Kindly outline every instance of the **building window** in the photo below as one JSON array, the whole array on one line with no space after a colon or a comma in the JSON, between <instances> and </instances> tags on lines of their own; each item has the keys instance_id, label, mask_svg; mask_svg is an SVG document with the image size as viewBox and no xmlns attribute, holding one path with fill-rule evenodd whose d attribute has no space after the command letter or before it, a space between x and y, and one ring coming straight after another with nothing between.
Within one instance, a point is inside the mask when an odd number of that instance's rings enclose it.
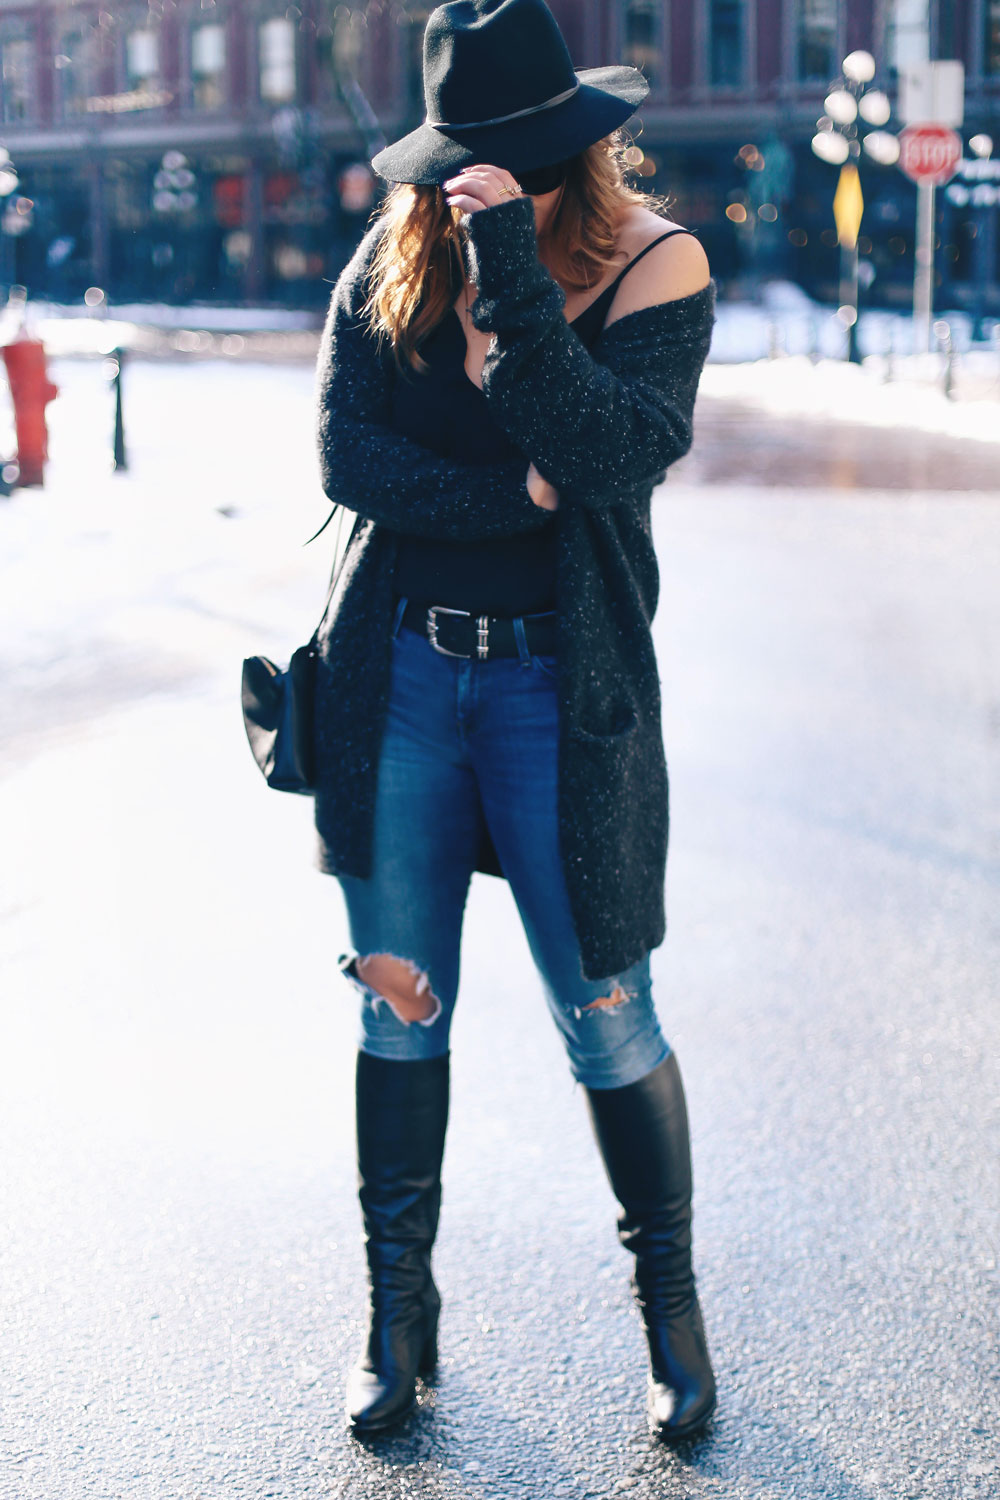
<instances>
[{"instance_id":1,"label":"building window","mask_svg":"<svg viewBox=\"0 0 1000 1500\"><path fill-rule=\"evenodd\" d=\"M838 73L837 48L838 14L838 0L800 0L798 27L796 68L799 81L828 81Z\"/></svg>"},{"instance_id":2,"label":"building window","mask_svg":"<svg viewBox=\"0 0 1000 1500\"><path fill-rule=\"evenodd\" d=\"M662 0L625 0L623 19L622 54L625 62L641 70L650 84L657 82L660 74L661 54L661 39L660 28Z\"/></svg>"},{"instance_id":3,"label":"building window","mask_svg":"<svg viewBox=\"0 0 1000 1500\"><path fill-rule=\"evenodd\" d=\"M2 118L5 123L17 123L29 119L33 112L34 97L33 82L34 58L34 46L31 40L21 37L11 37L0 40L0 74L2 78Z\"/></svg>"},{"instance_id":4,"label":"building window","mask_svg":"<svg viewBox=\"0 0 1000 1500\"><path fill-rule=\"evenodd\" d=\"M56 90L56 103L60 119L73 118L86 110L86 102L90 94L94 58L95 38L90 28L81 28L62 33L59 38L54 63L57 77Z\"/></svg>"},{"instance_id":5,"label":"building window","mask_svg":"<svg viewBox=\"0 0 1000 1500\"><path fill-rule=\"evenodd\" d=\"M294 21L283 17L276 17L261 23L258 32L259 60L259 86L260 98L267 103L278 104L294 102L297 90L296 69L296 34Z\"/></svg>"},{"instance_id":6,"label":"building window","mask_svg":"<svg viewBox=\"0 0 1000 1500\"><path fill-rule=\"evenodd\" d=\"M986 0L985 14L984 61L984 72L988 75L1000 75L1000 0Z\"/></svg>"},{"instance_id":7,"label":"building window","mask_svg":"<svg viewBox=\"0 0 1000 1500\"><path fill-rule=\"evenodd\" d=\"M191 96L193 107L201 111L218 110L224 106L226 97L225 79L226 67L226 38L224 26L216 23L194 25L191 30Z\"/></svg>"},{"instance_id":8,"label":"building window","mask_svg":"<svg viewBox=\"0 0 1000 1500\"><path fill-rule=\"evenodd\" d=\"M745 81L744 0L711 0L709 11L709 80L712 86L734 88L742 86Z\"/></svg>"},{"instance_id":9,"label":"building window","mask_svg":"<svg viewBox=\"0 0 1000 1500\"><path fill-rule=\"evenodd\" d=\"M160 81L159 46L159 36L155 30L148 28L138 28L129 32L125 39L125 87L127 92L138 92L157 89Z\"/></svg>"},{"instance_id":10,"label":"building window","mask_svg":"<svg viewBox=\"0 0 1000 1500\"><path fill-rule=\"evenodd\" d=\"M933 48L936 35L932 30L927 0L885 0L885 16L883 56L890 67L900 70L926 62L929 54L929 42ZM942 56L940 52L935 53L932 49L930 56ZM988 6L989 0L983 0Z\"/></svg>"}]
</instances>

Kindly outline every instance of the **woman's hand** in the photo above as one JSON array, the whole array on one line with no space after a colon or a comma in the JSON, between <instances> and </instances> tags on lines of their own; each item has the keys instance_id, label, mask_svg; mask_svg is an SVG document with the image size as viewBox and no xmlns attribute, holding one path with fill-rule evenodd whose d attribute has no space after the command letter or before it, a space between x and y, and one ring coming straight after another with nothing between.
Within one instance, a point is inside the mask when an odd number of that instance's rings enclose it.
<instances>
[{"instance_id":1,"label":"woman's hand","mask_svg":"<svg viewBox=\"0 0 1000 1500\"><path fill-rule=\"evenodd\" d=\"M546 510L555 511L559 504L559 495L557 489L541 476L535 465L531 463L527 474L526 485L530 497L535 505Z\"/></svg>"},{"instance_id":2,"label":"woman's hand","mask_svg":"<svg viewBox=\"0 0 1000 1500\"><path fill-rule=\"evenodd\" d=\"M502 168L486 164L474 164L446 180L442 185L449 206L464 213L472 213L487 207L495 206L510 197L522 196L522 190L511 173Z\"/></svg>"}]
</instances>

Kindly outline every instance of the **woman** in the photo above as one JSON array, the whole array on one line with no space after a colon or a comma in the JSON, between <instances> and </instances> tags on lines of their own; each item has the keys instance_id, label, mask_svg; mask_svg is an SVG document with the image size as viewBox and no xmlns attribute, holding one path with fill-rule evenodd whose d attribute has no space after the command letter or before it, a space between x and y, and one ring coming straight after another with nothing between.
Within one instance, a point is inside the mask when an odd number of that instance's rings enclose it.
<instances>
[{"instance_id":1,"label":"woman","mask_svg":"<svg viewBox=\"0 0 1000 1500\"><path fill-rule=\"evenodd\" d=\"M425 124L374 158L373 167L395 186L334 292L319 363L320 450L325 492L358 515L322 635L317 705L317 815L321 868L342 880L355 950L340 963L362 996L362 1035L357 1068L358 1161L370 1280L369 1338L348 1386L348 1420L361 1433L388 1427L413 1405L416 1376L434 1366L440 1300L431 1273L448 1102L448 1032L456 996L462 911L474 868L509 880L575 1077L584 1086L598 1143L621 1210L620 1239L635 1255L634 1285L650 1350L649 1412L655 1432L669 1441L696 1432L714 1409L715 1389L690 1262L691 1176L684 1096L676 1061L658 1026L650 994L649 951L661 942L668 803L657 672L649 626L658 598L649 496L669 464L690 446L693 402L712 327L713 289L700 245L623 185L616 133L647 92L642 76L626 66L576 72L544 0L458 0L431 13L424 41Z\"/></svg>"}]
</instances>

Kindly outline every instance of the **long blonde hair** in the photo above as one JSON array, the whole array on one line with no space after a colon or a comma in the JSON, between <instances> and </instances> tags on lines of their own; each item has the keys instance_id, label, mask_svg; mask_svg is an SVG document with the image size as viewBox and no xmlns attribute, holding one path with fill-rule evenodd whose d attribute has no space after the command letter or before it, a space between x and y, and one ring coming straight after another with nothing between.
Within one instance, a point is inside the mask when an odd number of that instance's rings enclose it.
<instances>
[{"instance_id":1,"label":"long blonde hair","mask_svg":"<svg viewBox=\"0 0 1000 1500\"><path fill-rule=\"evenodd\" d=\"M377 212L386 225L369 273L369 295L363 310L373 334L381 341L389 339L397 367L427 368L416 347L448 312L454 302L453 255L461 266L458 226L461 213L448 207L441 187L394 183ZM627 137L620 130L585 149L569 162L565 184L545 236L548 263L556 279L565 289L582 290L598 282L612 263L621 218L628 205L639 204L663 212L667 201L630 187L626 180Z\"/></svg>"}]
</instances>

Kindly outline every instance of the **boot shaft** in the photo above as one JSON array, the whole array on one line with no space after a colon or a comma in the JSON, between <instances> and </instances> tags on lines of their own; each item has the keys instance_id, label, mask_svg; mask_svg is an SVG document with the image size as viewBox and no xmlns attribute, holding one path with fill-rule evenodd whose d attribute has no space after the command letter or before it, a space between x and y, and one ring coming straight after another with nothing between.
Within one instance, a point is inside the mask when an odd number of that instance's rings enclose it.
<instances>
[{"instance_id":1,"label":"boot shaft","mask_svg":"<svg viewBox=\"0 0 1000 1500\"><path fill-rule=\"evenodd\" d=\"M392 1239L422 1237L436 1226L440 1200L440 1179L449 1107L449 1057L401 1062L385 1060L359 1051L356 1074L356 1115L359 1191L365 1219Z\"/></svg>"},{"instance_id":2,"label":"boot shaft","mask_svg":"<svg viewBox=\"0 0 1000 1500\"><path fill-rule=\"evenodd\" d=\"M675 1055L671 1052L666 1059L638 1082L611 1090L587 1090L587 1100L594 1131L612 1190L622 1207L625 1232L636 1232L643 1221L653 1218L690 1224L692 1177L688 1120L683 1084Z\"/></svg>"},{"instance_id":3,"label":"boot shaft","mask_svg":"<svg viewBox=\"0 0 1000 1500\"><path fill-rule=\"evenodd\" d=\"M682 1309L694 1298L694 1284L691 1263L692 1176L686 1103L677 1059L672 1054L637 1083L613 1090L587 1090L593 1127L613 1192L622 1208L618 1223L620 1243L635 1255L634 1287L641 1311L664 1314Z\"/></svg>"}]
</instances>

